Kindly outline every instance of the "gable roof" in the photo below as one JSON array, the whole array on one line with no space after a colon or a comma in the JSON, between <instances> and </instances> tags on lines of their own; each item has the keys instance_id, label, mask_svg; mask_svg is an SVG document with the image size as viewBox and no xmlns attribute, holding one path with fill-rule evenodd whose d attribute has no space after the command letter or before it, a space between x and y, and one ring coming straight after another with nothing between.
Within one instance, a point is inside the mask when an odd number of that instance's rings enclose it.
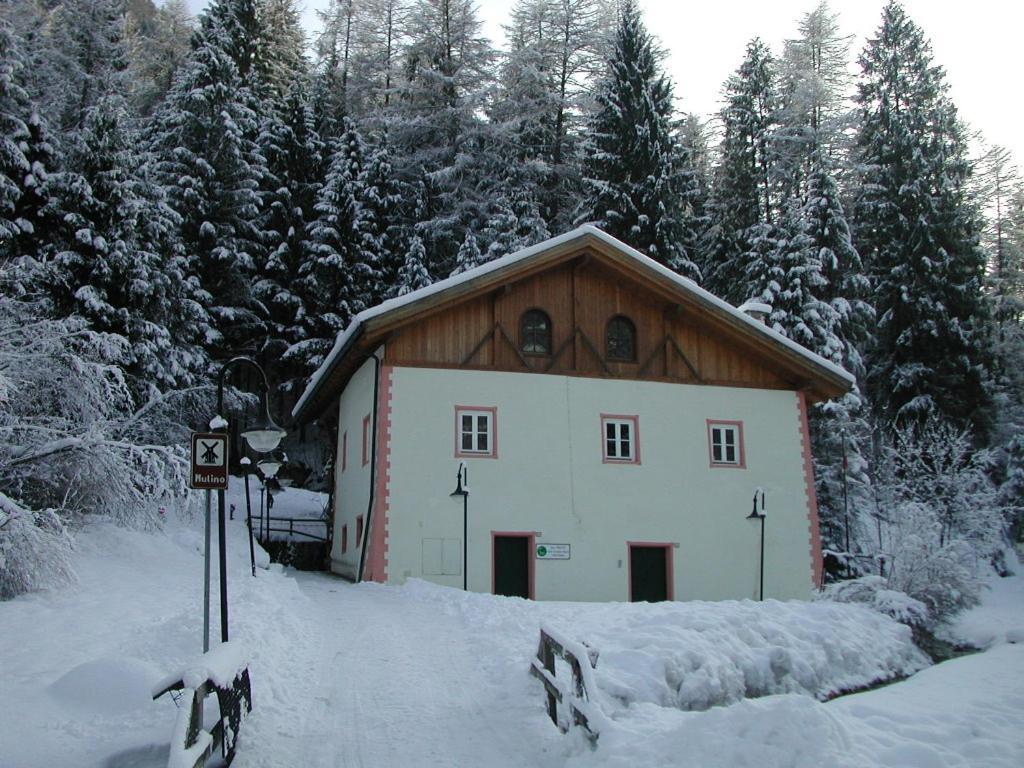
<instances>
[{"instance_id":1,"label":"gable roof","mask_svg":"<svg viewBox=\"0 0 1024 768\"><path fill-rule=\"evenodd\" d=\"M811 380L822 381L834 392L847 392L855 382L854 377L842 368L814 353L758 321L684 277L592 225L586 224L570 231L408 294L385 301L356 315L346 329L339 334L330 352L311 377L301 397L292 410L292 416L299 422L309 421L323 411L334 390L330 385L333 375L365 336L367 331L410 319L439 305L453 303L501 285L518 276L526 269L556 263L588 246L667 287L679 296L726 321L733 327L759 339L776 353L800 364Z\"/></svg>"}]
</instances>

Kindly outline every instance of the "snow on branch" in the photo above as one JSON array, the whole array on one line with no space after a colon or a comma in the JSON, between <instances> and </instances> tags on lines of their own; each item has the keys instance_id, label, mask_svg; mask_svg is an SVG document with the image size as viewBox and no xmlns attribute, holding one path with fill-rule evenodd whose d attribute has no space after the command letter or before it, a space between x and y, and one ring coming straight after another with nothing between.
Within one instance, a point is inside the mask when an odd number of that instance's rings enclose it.
<instances>
[{"instance_id":1,"label":"snow on branch","mask_svg":"<svg viewBox=\"0 0 1024 768\"><path fill-rule=\"evenodd\" d=\"M123 337L92 332L79 317L51 319L42 303L0 295L0 465L0 599L73 580L69 556L73 545L71 530L89 516L99 514L125 525L148 527L159 525L158 506L188 509L187 471L180 403L197 394L196 390L153 396L139 408L125 369L127 350Z\"/></svg>"}]
</instances>

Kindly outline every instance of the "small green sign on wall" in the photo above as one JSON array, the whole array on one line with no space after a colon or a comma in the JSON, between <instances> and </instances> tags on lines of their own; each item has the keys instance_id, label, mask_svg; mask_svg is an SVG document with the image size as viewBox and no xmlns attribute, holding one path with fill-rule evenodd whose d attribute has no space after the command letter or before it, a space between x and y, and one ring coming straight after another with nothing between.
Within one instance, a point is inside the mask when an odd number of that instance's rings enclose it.
<instances>
[{"instance_id":1,"label":"small green sign on wall","mask_svg":"<svg viewBox=\"0 0 1024 768\"><path fill-rule=\"evenodd\" d=\"M536 545L536 558L539 560L570 560L570 544L556 544L544 543Z\"/></svg>"}]
</instances>

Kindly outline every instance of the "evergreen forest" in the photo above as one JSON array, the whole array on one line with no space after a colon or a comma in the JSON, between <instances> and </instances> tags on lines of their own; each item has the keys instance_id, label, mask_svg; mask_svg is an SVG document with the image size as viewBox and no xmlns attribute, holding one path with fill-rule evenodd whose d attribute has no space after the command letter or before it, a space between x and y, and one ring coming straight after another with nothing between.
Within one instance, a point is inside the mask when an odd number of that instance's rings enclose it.
<instances>
[{"instance_id":1,"label":"evergreen forest","mask_svg":"<svg viewBox=\"0 0 1024 768\"><path fill-rule=\"evenodd\" d=\"M78 521L102 511L129 525L152 525L157 504L184 503L183 435L211 411L211 374L232 355L250 355L267 368L282 421L340 334L359 311L590 222L737 306L750 298L770 305L769 326L857 376L855 390L810 414L827 579L859 578L918 598L936 618L976 601L983 567L1002 568L1006 545L1024 536L1024 182L1009 151L986 143L959 115L926 34L896 1L885 6L874 35L857 51L827 1L807 10L786 41L750 40L722 88L721 111L713 116L681 114L660 46L634 0L516 0L507 20L504 48L485 38L473 0L331 0L314 33L301 27L296 0L213 0L196 20L178 0L7 0L0 9L0 598L68 579L67 557ZM234 407L248 403L240 381Z\"/></svg>"}]
</instances>

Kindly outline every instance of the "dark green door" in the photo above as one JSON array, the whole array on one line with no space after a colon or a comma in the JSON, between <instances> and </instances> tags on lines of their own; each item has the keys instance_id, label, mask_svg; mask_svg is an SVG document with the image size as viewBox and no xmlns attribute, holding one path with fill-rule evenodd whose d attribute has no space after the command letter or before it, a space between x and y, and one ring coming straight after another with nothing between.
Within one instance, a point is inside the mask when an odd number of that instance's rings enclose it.
<instances>
[{"instance_id":1,"label":"dark green door","mask_svg":"<svg viewBox=\"0 0 1024 768\"><path fill-rule=\"evenodd\" d=\"M636 545L630 547L630 565L631 601L636 602L644 601L651 602L664 601L668 599L668 583L667 548L660 546L648 546Z\"/></svg>"},{"instance_id":2,"label":"dark green door","mask_svg":"<svg viewBox=\"0 0 1024 768\"><path fill-rule=\"evenodd\" d=\"M494 536L494 593L498 595L523 597L528 599L530 595L529 572L529 536Z\"/></svg>"}]
</instances>

